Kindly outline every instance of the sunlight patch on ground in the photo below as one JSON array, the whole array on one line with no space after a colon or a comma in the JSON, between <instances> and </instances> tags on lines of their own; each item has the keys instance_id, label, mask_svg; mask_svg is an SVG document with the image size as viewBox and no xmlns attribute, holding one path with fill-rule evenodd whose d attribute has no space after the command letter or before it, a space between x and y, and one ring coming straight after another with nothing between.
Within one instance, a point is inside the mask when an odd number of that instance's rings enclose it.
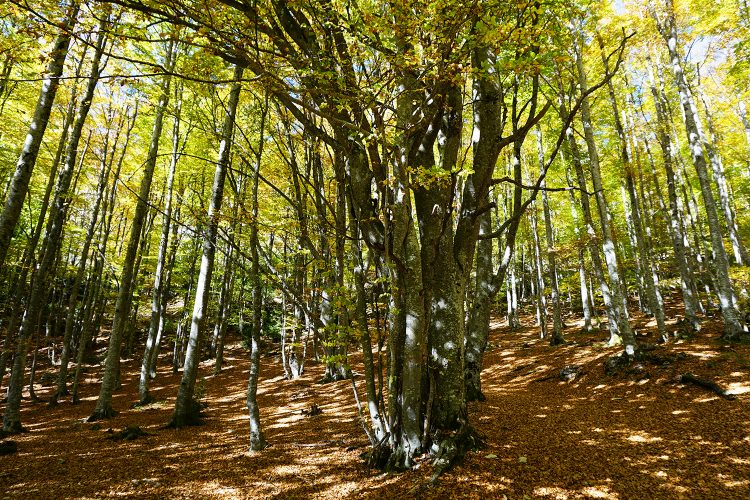
<instances>
[{"instance_id":1,"label":"sunlight patch on ground","mask_svg":"<svg viewBox=\"0 0 750 500\"><path fill-rule=\"evenodd\" d=\"M533 490L533 497L549 497L561 500L566 500L569 498L580 498L582 494L586 498L597 498L618 499L619 495L611 490L608 486L588 486L579 491L570 490L558 487L538 487Z\"/></svg>"},{"instance_id":2,"label":"sunlight patch on ground","mask_svg":"<svg viewBox=\"0 0 750 500\"><path fill-rule=\"evenodd\" d=\"M708 360L719 356L719 353L714 351L683 351L692 356L694 356L702 360Z\"/></svg>"},{"instance_id":3,"label":"sunlight patch on ground","mask_svg":"<svg viewBox=\"0 0 750 500\"><path fill-rule=\"evenodd\" d=\"M655 442L662 441L662 438L658 437L653 437L646 433L635 433L626 438L629 442L642 443L651 443Z\"/></svg>"},{"instance_id":4,"label":"sunlight patch on ground","mask_svg":"<svg viewBox=\"0 0 750 500\"><path fill-rule=\"evenodd\" d=\"M679 498L686 498L682 495L684 495L690 492L690 490L686 487L679 485L670 483L666 483L661 486L664 488L668 488L681 495L680 496Z\"/></svg>"},{"instance_id":5,"label":"sunlight patch on ground","mask_svg":"<svg viewBox=\"0 0 750 500\"><path fill-rule=\"evenodd\" d=\"M237 392L239 393L234 393L221 398L214 400L218 403L230 403L235 402L240 399L244 396L244 395L245 394ZM260 394L260 390L258 393Z\"/></svg>"},{"instance_id":6,"label":"sunlight patch on ground","mask_svg":"<svg viewBox=\"0 0 750 500\"><path fill-rule=\"evenodd\" d=\"M747 486L750 482L749 480L736 480L724 474L719 473L717 476L720 482L726 486L726 487L733 488L744 486Z\"/></svg>"},{"instance_id":7,"label":"sunlight patch on ground","mask_svg":"<svg viewBox=\"0 0 750 500\"><path fill-rule=\"evenodd\" d=\"M614 492L607 486L590 486L585 488L581 491L583 495L593 498L599 498L616 499L620 498L618 494Z\"/></svg>"},{"instance_id":8,"label":"sunlight patch on ground","mask_svg":"<svg viewBox=\"0 0 750 500\"><path fill-rule=\"evenodd\" d=\"M280 465L270 469L273 471L272 473L278 476L288 476L310 474L315 474L317 471L317 467L313 466L293 465Z\"/></svg>"},{"instance_id":9,"label":"sunlight patch on ground","mask_svg":"<svg viewBox=\"0 0 750 500\"><path fill-rule=\"evenodd\" d=\"M718 400L719 398L716 396L712 397L710 397L698 398L694 399L693 402L700 403L705 403Z\"/></svg>"},{"instance_id":10,"label":"sunlight patch on ground","mask_svg":"<svg viewBox=\"0 0 750 500\"><path fill-rule=\"evenodd\" d=\"M737 395L746 393L750 391L750 387L749 387L743 383L739 382L733 382L728 385L728 389L725 391L729 394Z\"/></svg>"}]
</instances>

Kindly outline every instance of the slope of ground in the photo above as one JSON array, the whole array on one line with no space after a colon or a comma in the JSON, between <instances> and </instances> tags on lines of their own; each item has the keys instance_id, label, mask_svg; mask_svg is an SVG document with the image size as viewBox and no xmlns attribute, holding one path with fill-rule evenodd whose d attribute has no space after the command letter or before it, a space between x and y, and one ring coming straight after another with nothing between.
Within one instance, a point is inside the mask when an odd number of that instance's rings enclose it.
<instances>
[{"instance_id":1,"label":"slope of ground","mask_svg":"<svg viewBox=\"0 0 750 500\"><path fill-rule=\"evenodd\" d=\"M427 485L431 470L427 460L408 473L387 475L366 468L360 456L368 447L355 408L351 380L321 385L322 365L310 363L302 380L286 381L276 356L263 357L259 399L264 429L271 447L260 453L249 453L245 398L248 357L238 342L228 347L226 369L213 377L210 364L203 365L199 388L207 405L205 425L179 430L163 429L170 416L179 377L163 367L153 385L154 404L136 409L136 362L123 364L123 386L113 402L120 415L97 425L81 422L93 409L98 391L97 378L86 379L80 406L64 402L55 408L24 401L23 420L30 432L15 437L18 453L0 458L0 496L31 498L342 498L347 497L386 498L644 498L750 498L750 348L746 345L723 346L717 342L719 324L709 322L694 339L675 341L655 350L659 362L647 362L617 376L604 375L603 361L618 350L601 344L602 332L587 334L569 317L568 345L550 348L532 326L514 332L498 322L494 328L483 375L486 402L470 404L470 418L487 442L484 449L469 453L462 465L444 474L436 485ZM678 383L677 376L687 372L716 381L737 397L731 401L695 385ZM111 440L112 434L128 425L139 426L150 435L130 441ZM558 372L567 365L575 365L577 376L571 381L559 379ZM646 333L650 327L642 317L635 328ZM306 414L315 402L323 411L317 416ZM50 390L39 386L36 393L43 399Z\"/></svg>"}]
</instances>

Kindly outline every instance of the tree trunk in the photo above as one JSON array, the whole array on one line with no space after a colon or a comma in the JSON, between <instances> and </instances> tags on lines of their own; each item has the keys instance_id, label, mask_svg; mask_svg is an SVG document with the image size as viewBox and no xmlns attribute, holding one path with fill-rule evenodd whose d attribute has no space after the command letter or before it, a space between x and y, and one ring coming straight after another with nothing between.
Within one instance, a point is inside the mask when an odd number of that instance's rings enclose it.
<instances>
[{"instance_id":1,"label":"tree trunk","mask_svg":"<svg viewBox=\"0 0 750 500\"><path fill-rule=\"evenodd\" d=\"M552 219L548 196L546 189L546 181L542 186L542 200L546 242L547 246L547 256L549 268L549 278L551 289L551 295L553 310L553 330L550 339L550 345L557 345L566 343L562 332L563 326L559 288L558 281L558 275L554 237L552 223ZM541 129L537 127L540 170L543 169L545 164L545 156L543 147Z\"/></svg>"},{"instance_id":2,"label":"tree trunk","mask_svg":"<svg viewBox=\"0 0 750 500\"><path fill-rule=\"evenodd\" d=\"M608 320L608 325L612 342L620 336L618 326L618 314L613 302L611 291L604 274L604 269L597 237L593 223L593 216L590 204L589 194L578 145L571 127L567 132L567 140L563 146L574 168L578 185L581 190L580 199L583 216L583 223L588 243L592 264L593 273L600 287ZM561 118L566 121L568 117L564 104L560 109ZM590 301L593 309L594 302L593 297ZM592 286L588 290L593 294Z\"/></svg>"},{"instance_id":3,"label":"tree trunk","mask_svg":"<svg viewBox=\"0 0 750 500\"><path fill-rule=\"evenodd\" d=\"M681 63L682 59L678 51L676 30L672 0L666 0L666 12L664 16L653 12L659 30L667 45L684 115L687 137L693 162L699 181L708 223L714 257L713 266L716 276L718 297L725 324L723 339L728 340L737 340L746 328L734 304L735 299L728 271L729 265L723 241L716 205L709 178L706 159L700 139L703 135L702 126L693 97L686 80Z\"/></svg>"},{"instance_id":4,"label":"tree trunk","mask_svg":"<svg viewBox=\"0 0 750 500\"><path fill-rule=\"evenodd\" d=\"M99 209L107 186L109 172L111 165L107 160L106 147L102 160L93 211L80 256L77 273L73 283L69 298L63 338L63 343L56 392L51 396L50 404L55 404L60 396L67 394L67 376L76 307L78 300L79 290L85 274L88 255L98 220ZM89 110L100 74L99 67L106 40L106 21L100 24L100 31L95 45L96 49L87 87L80 104L76 121L71 132L71 141L70 148L77 148L82 129ZM74 162L77 151L69 149L64 167L65 169L69 160ZM108 141L108 135L104 141Z\"/></svg>"},{"instance_id":5,"label":"tree trunk","mask_svg":"<svg viewBox=\"0 0 750 500\"><path fill-rule=\"evenodd\" d=\"M89 419L93 420L112 417L115 413L112 407L112 394L116 387L119 373L120 355L123 334L130 312L132 297L132 286L134 270L141 234L149 212L148 201L150 195L154 169L158 158L159 140L161 135L164 115L169 98L171 77L168 73L164 78L160 90L150 142L148 156L145 163L129 238L120 279L120 284L115 306L113 325L111 331L100 392L95 409ZM169 41L166 57L168 72L174 68L175 58L174 41Z\"/></svg>"},{"instance_id":6,"label":"tree trunk","mask_svg":"<svg viewBox=\"0 0 750 500\"><path fill-rule=\"evenodd\" d=\"M589 332L593 330L592 321L592 313L595 309L595 305L591 299L587 283L587 278L585 258L585 244L582 240L581 231L582 225L579 219L578 211L576 207L578 203L573 190L569 190L571 216L574 227L574 233L577 241L579 286L581 295L581 303L584 322L582 332ZM564 154L570 155L570 142L571 138L567 138L562 147ZM573 180L572 180L569 165L566 168L566 178L569 186L573 187Z\"/></svg>"},{"instance_id":7,"label":"tree trunk","mask_svg":"<svg viewBox=\"0 0 750 500\"><path fill-rule=\"evenodd\" d=\"M259 451L266 447L266 442L262 431L257 396L257 388L260 369L260 344L262 305L262 295L263 291L260 273L260 266L258 228L259 205L258 192L261 162L263 149L265 124L268 110L268 95L266 94L261 120L260 135L252 181L252 209L253 221L250 228L250 239L252 263L250 278L252 289L252 319L250 365L246 400L249 418L250 442L250 450Z\"/></svg>"},{"instance_id":8,"label":"tree trunk","mask_svg":"<svg viewBox=\"0 0 750 500\"><path fill-rule=\"evenodd\" d=\"M206 230L203 243L203 251L196 290L190 330L182 377L179 388L173 416L170 425L177 428L198 423L200 407L193 397L200 356L200 351L205 315L208 305L210 286L214 263L220 213L223 200L224 185L229 164L236 113L240 95L243 70L242 66L235 66L234 82L232 86L222 129L222 138L214 176Z\"/></svg>"},{"instance_id":9,"label":"tree trunk","mask_svg":"<svg viewBox=\"0 0 750 500\"><path fill-rule=\"evenodd\" d=\"M172 220L173 191L176 168L179 158L180 148L181 92L177 92L175 107L176 105L172 134L173 144L172 154L167 177L166 186L167 191L161 231L160 242L157 258L157 263L154 275L154 283L152 291L151 310L151 315L141 367L139 382L139 396L140 404L145 404L151 401L149 393L149 381L151 377L151 362L153 355L152 351L159 349L156 340L162 316L162 301L164 297L163 282L165 271L165 263L169 242L169 238Z\"/></svg>"},{"instance_id":10,"label":"tree trunk","mask_svg":"<svg viewBox=\"0 0 750 500\"><path fill-rule=\"evenodd\" d=\"M544 339L548 337L547 318L547 306L545 293L544 270L541 255L541 249L538 225L537 205L535 201L530 207L529 215L532 237L531 243L534 257L533 262L534 271L532 280L534 284L537 324L540 328L540 338Z\"/></svg>"},{"instance_id":11,"label":"tree trunk","mask_svg":"<svg viewBox=\"0 0 750 500\"><path fill-rule=\"evenodd\" d=\"M178 205L173 213L174 222L171 225L172 232L169 253L166 266L166 274L162 291L162 296L160 300L159 318L156 337L154 342L154 346L151 352L149 363L149 377L152 379L156 377L156 368L161 340L164 333L166 324L167 304L171 288L171 281L176 260L180 237L178 232L180 219L180 205ZM177 199L180 203L183 198L185 186L181 182Z\"/></svg>"},{"instance_id":12,"label":"tree trunk","mask_svg":"<svg viewBox=\"0 0 750 500\"><path fill-rule=\"evenodd\" d=\"M730 193L721 155L718 148L718 139L707 99L698 83L699 97L704 107L708 129L708 137L704 135L701 139L711 164L715 182L719 196L719 202L724 215L728 234L732 247L734 259L737 265L750 265L750 257L740 237Z\"/></svg>"},{"instance_id":13,"label":"tree trunk","mask_svg":"<svg viewBox=\"0 0 750 500\"><path fill-rule=\"evenodd\" d=\"M0 215L0 267L4 267L6 255L27 194L30 180L48 123L63 70L72 35L73 29L76 23L79 9L79 4L77 0L73 0L67 7L65 19L60 23L60 30L54 43L41 92L37 102L33 117L11 183L3 211Z\"/></svg>"},{"instance_id":14,"label":"tree trunk","mask_svg":"<svg viewBox=\"0 0 750 500\"><path fill-rule=\"evenodd\" d=\"M740 101L738 105L737 111L742 123L746 138L748 149L750 151L750 120L748 120L748 115L746 106L744 101Z\"/></svg>"},{"instance_id":15,"label":"tree trunk","mask_svg":"<svg viewBox=\"0 0 750 500\"><path fill-rule=\"evenodd\" d=\"M18 337L18 343L9 385L7 405L3 420L3 429L7 432L18 432L22 430L20 419L20 405L24 371L29 339L35 334L36 322L43 307L43 302L49 290L48 281L61 248L63 231L68 206L72 198L70 190L75 171L79 145L85 123L99 76L99 66L104 43L104 30L102 29L97 40L97 49L93 59L88 85L77 112L76 119L70 134L70 141L66 149L65 160L59 173L56 185L54 198L46 226L42 254L38 268L32 276L32 284L26 311Z\"/></svg>"},{"instance_id":16,"label":"tree trunk","mask_svg":"<svg viewBox=\"0 0 750 500\"><path fill-rule=\"evenodd\" d=\"M363 259L359 228L356 222L356 217L352 217L353 221L351 228L355 258L354 274L356 294L355 319L357 328L361 335L361 343L363 355L364 374L366 386L367 406L370 418L371 444L374 446L385 438L386 432L385 422L379 405L375 382L375 374L373 360L372 345L367 308L367 294L365 285L367 272L369 267Z\"/></svg>"},{"instance_id":17,"label":"tree trunk","mask_svg":"<svg viewBox=\"0 0 750 500\"><path fill-rule=\"evenodd\" d=\"M598 208L599 219L603 236L602 247L605 261L610 281L612 306L615 316L616 329L615 334L621 337L625 354L633 357L637 348L635 337L630 327L626 298L624 294L610 221L611 217L605 196L600 170L598 153L592 125L589 99L584 96L581 107L581 117L583 124L585 140L589 155L589 164L596 203ZM576 43L576 63L578 75L579 90L583 96L588 90L588 85L581 55L581 48Z\"/></svg>"},{"instance_id":18,"label":"tree trunk","mask_svg":"<svg viewBox=\"0 0 750 500\"><path fill-rule=\"evenodd\" d=\"M135 304L125 323L124 332L124 344L125 348L123 354L124 359L131 359L133 351L138 335L137 321L139 309L141 305L140 294L142 278L141 273L141 267L144 257L148 257L151 240L150 235L153 227L157 212L157 207L163 200L163 195L161 200L156 203L148 202L148 213L147 217L140 240L139 248L134 266L133 266L131 290L132 300L135 299ZM118 372L116 388L120 388L120 377Z\"/></svg>"},{"instance_id":19,"label":"tree trunk","mask_svg":"<svg viewBox=\"0 0 750 500\"><path fill-rule=\"evenodd\" d=\"M640 208L635 186L635 180L627 136L621 119L615 91L612 80L608 80L607 85L610 102L613 112L614 125L620 142L620 155L625 174L626 188L629 198L633 230L640 269L640 278L645 288L648 310L655 316L659 335L663 341L667 340L664 312L661 295L655 278L656 274L652 258L647 246L643 232L643 225ZM597 34L602 60L605 70L609 73L609 66L605 52L603 39ZM582 71L582 65L579 65L579 71Z\"/></svg>"},{"instance_id":20,"label":"tree trunk","mask_svg":"<svg viewBox=\"0 0 750 500\"><path fill-rule=\"evenodd\" d=\"M226 332L232 295L234 277L232 260L234 256L234 228L237 217L237 210L235 212L229 237L227 254L224 263L224 272L221 281L221 286L218 307L218 315L215 327L214 340L214 355L215 361L214 370L214 374L221 373L223 362L224 339ZM239 199L235 201L235 207L239 204Z\"/></svg>"},{"instance_id":21,"label":"tree trunk","mask_svg":"<svg viewBox=\"0 0 750 500\"><path fill-rule=\"evenodd\" d=\"M466 365L465 372L466 394L467 401L484 401L485 397L481 388L481 372L483 364L483 355L488 341L491 310L491 300L487 297L490 293L492 285L491 281L494 271L492 255L493 244L491 238L479 239L476 252L476 272L474 298L469 315L466 334ZM492 231L492 215L490 210L481 215L480 224L480 236L489 235Z\"/></svg>"}]
</instances>

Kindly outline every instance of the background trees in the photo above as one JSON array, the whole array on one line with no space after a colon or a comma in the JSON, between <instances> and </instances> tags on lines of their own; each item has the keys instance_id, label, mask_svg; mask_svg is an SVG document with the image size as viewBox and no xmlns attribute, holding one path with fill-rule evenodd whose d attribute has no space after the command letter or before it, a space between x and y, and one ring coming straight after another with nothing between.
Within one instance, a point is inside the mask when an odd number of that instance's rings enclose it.
<instances>
[{"instance_id":1,"label":"background trees","mask_svg":"<svg viewBox=\"0 0 750 500\"><path fill-rule=\"evenodd\" d=\"M560 345L565 312L583 310L586 330L599 310L605 314L611 343L623 343L622 363L639 356L638 341L629 321L629 308L638 307L654 317L662 341L669 341L664 295L679 283L687 330L699 328L700 316L718 302L729 341L744 334L744 288L732 286L747 264L745 218L748 137L742 55L746 34L744 12L729 17L716 8L699 24L683 5L664 2L603 5L525 2L414 2L407 5L386 2L183 0L161 1L67 2L62 23L20 4L9 6L1 28L8 33L0 49L0 112L31 132L25 141L3 124L0 141L21 156L16 170L2 169L6 208L0 220L0 254L5 335L0 376L15 352L4 430L17 432L27 344L46 345L53 362L60 351L58 397L65 396L68 361L76 358L75 384L92 341L107 344L99 398L92 419L111 417L121 357L141 352L140 403L145 405L159 353L167 351L183 378L172 424L179 427L196 421L200 409L193 397L198 363L211 357L220 373L224 333L230 328L248 341L253 362L247 394L254 450L264 448L255 395L263 337L280 341L285 375L298 378L308 358L326 363L326 381L350 377L349 353L364 352L366 431L373 445L372 464L394 468L409 467L417 455L430 450L445 467L474 442L466 402L482 399L481 372L491 313L507 295L511 323L519 306L534 305L541 335ZM25 75L47 67L34 114L15 95L33 90ZM41 38L53 44L52 53L38 61L21 58L19 48ZM692 43L702 48L700 73L684 49Z\"/></svg>"}]
</instances>

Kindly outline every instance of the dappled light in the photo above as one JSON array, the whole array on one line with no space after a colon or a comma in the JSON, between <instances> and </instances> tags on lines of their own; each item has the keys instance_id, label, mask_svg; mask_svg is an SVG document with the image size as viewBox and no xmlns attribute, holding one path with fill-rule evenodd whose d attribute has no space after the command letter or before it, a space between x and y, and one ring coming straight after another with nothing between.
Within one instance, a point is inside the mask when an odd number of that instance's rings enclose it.
<instances>
[{"instance_id":1,"label":"dappled light","mask_svg":"<svg viewBox=\"0 0 750 500\"><path fill-rule=\"evenodd\" d=\"M77 407L64 402L54 409L25 403L23 413L29 432L18 436L19 454L3 458L5 471L0 478L7 494L36 496L52 487L61 496L197 496L215 498L287 498L291 496L392 498L461 496L579 498L668 497L685 493L724 499L750 490L750 413L744 400L730 401L704 395L700 389L675 384L671 374L689 370L699 373L716 352L707 333L693 339L691 356L674 366L652 368L648 386L631 385L632 379L606 376L600 360L615 349L601 346L578 347L576 362L582 365L582 376L573 382L544 379L570 361L560 351L543 343L530 347L536 331L513 331L502 325L492 331L491 343L496 346L487 353L483 387L487 401L470 405L470 416L485 440L485 447L469 453L462 464L446 473L436 485L429 485L430 462L422 460L413 471L389 476L367 468L359 455L369 448L360 426L349 380L319 384L324 366L311 361L301 379L285 380L275 357L262 357L262 377L258 393L269 448L258 452L247 452L246 373L245 353L239 343L228 343L226 352L236 360L215 377L208 377L210 365L201 366L206 387L203 425L182 430L163 429L172 410L173 389L179 378L166 370L152 389L156 401L141 407L129 408L136 397L132 381L114 395L120 414L102 425L81 423L93 401L85 397L95 390L95 384L83 384L83 402ZM717 378L736 391L749 383L743 366L727 361ZM149 434L135 441L113 441L107 437L126 425L138 425ZM314 402L323 411L317 415L305 414ZM361 355L351 358L356 372ZM136 366L126 361L124 375ZM39 386L36 391L42 398L48 389ZM77 483L62 477L88 478Z\"/></svg>"},{"instance_id":2,"label":"dappled light","mask_svg":"<svg viewBox=\"0 0 750 500\"><path fill-rule=\"evenodd\" d=\"M466 1L303 0L0 0L0 498L428 499L750 499L750 9L750 0Z\"/></svg>"}]
</instances>

